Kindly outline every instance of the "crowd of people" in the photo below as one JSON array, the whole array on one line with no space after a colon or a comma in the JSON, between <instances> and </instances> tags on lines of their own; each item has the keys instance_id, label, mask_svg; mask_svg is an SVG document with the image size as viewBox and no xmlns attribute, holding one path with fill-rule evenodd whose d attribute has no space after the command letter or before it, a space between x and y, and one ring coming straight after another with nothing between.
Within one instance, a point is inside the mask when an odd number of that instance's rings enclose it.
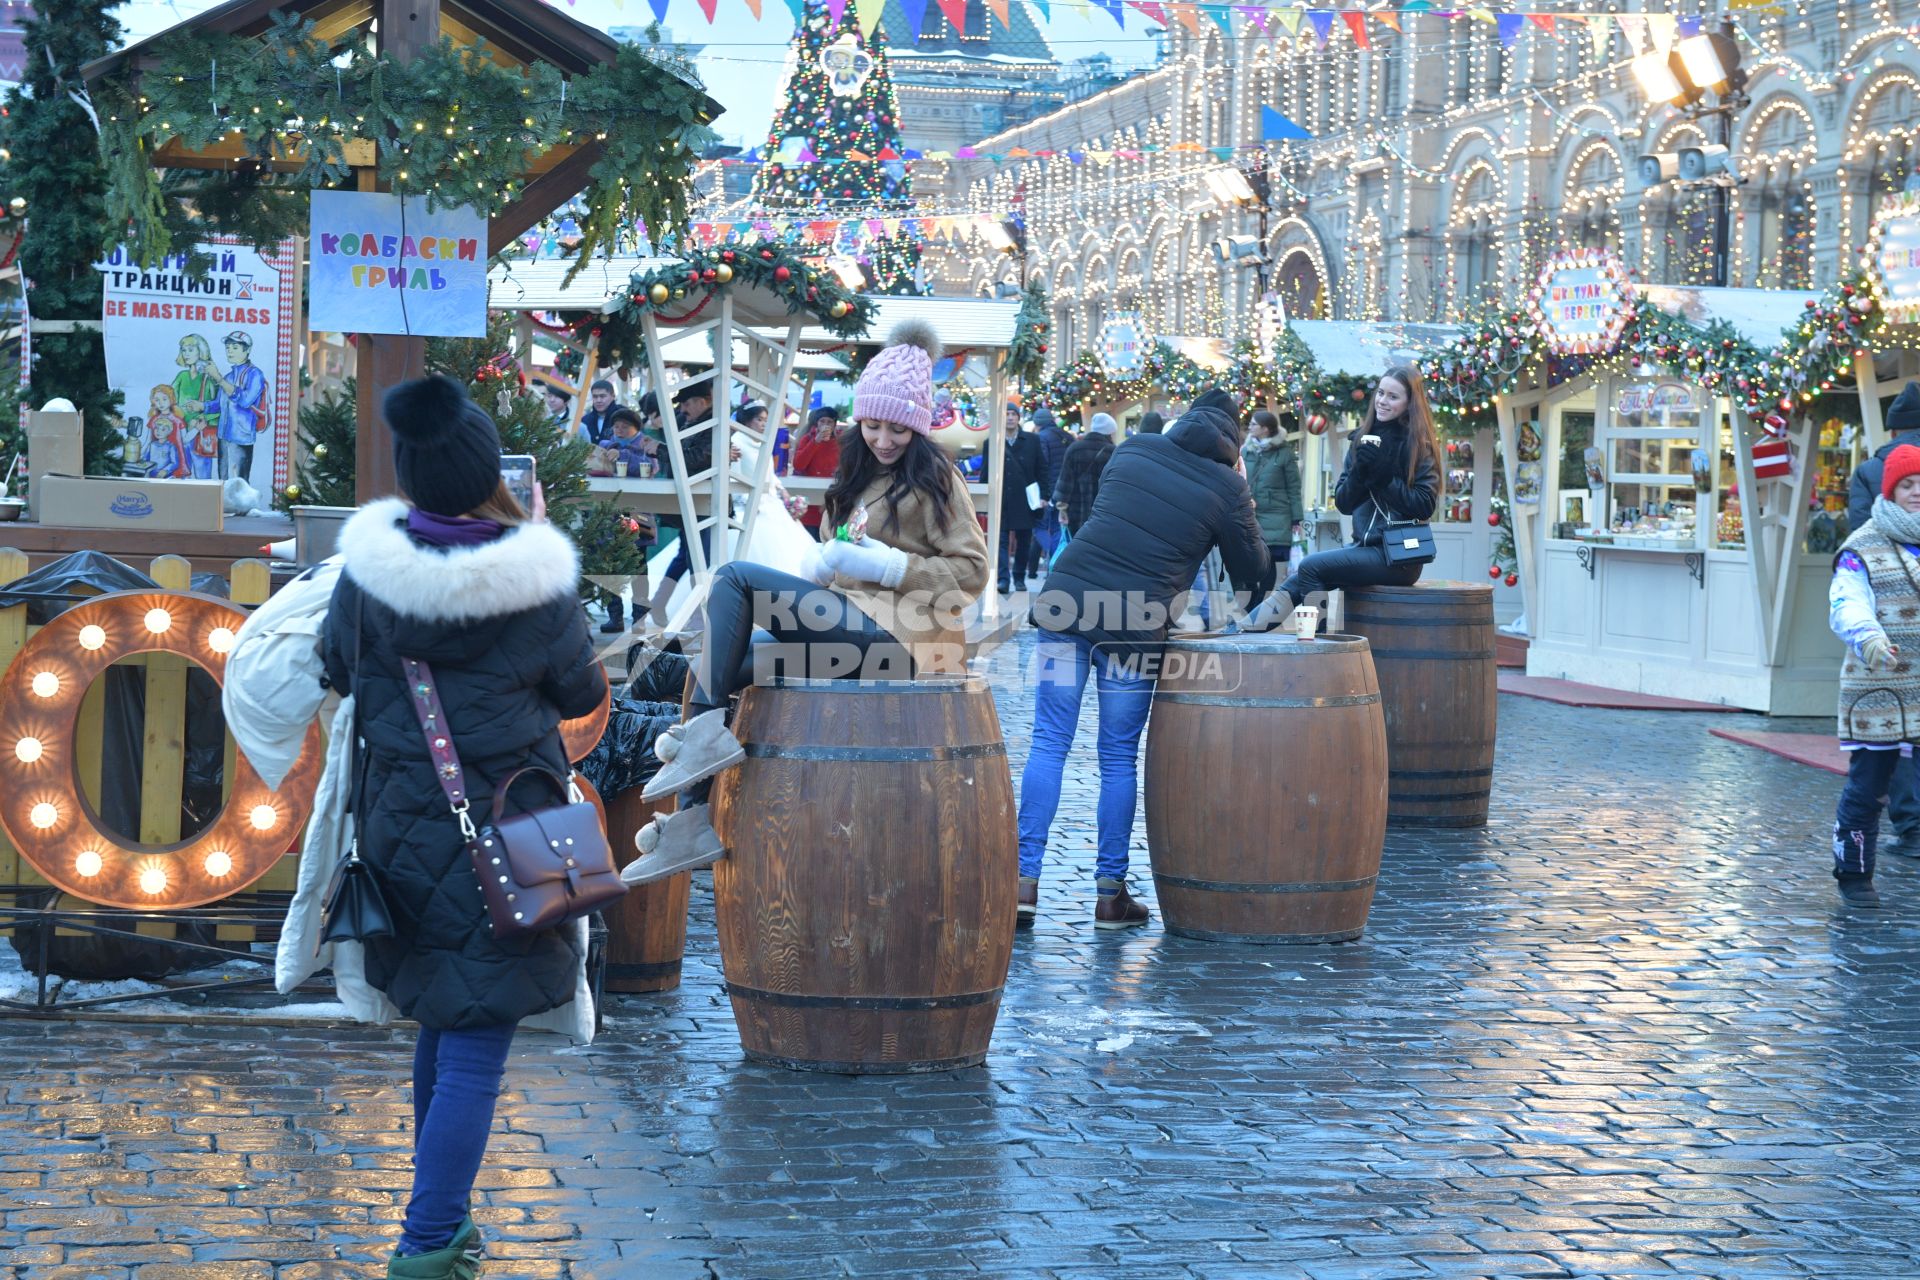
<instances>
[{"instance_id":1,"label":"crowd of people","mask_svg":"<svg viewBox=\"0 0 1920 1280\"><path fill-rule=\"evenodd\" d=\"M932 438L937 335L904 325L858 377L845 427L832 409L816 409L791 441L791 471L831 479L806 524L816 539L796 573L735 557L704 582L700 626L688 643L694 680L683 718L656 745L662 765L643 795L679 801L642 830L622 880L639 885L729 857L708 804L714 780L746 757L729 724L734 697L776 652L780 673L913 680L968 671L968 624L998 558L1000 591L1029 591L1034 729L1018 792L1018 925L1032 925L1082 700L1091 681L1097 701L1099 789L1091 925L1105 930L1140 927L1151 914L1128 886L1139 793L1136 761L1153 694L1156 655L1177 627L1200 566L1214 556L1238 593L1240 626L1273 625L1311 593L1353 583L1414 580L1420 564L1389 562L1380 538L1393 523L1426 519L1435 503L1439 454L1418 373L1397 368L1379 381L1366 422L1354 434L1334 500L1355 521L1352 547L1295 558L1303 521L1300 469L1285 420L1209 389L1169 422L1149 413L1125 440L1113 416L1094 413L1077 439L1044 410L1006 416L1000 554L994 558L960 466ZM365 979L420 1030L414 1062L415 1176L389 1277L472 1277L483 1249L469 1205L515 1027L578 998L584 935L563 924L519 934L490 925L469 811L512 815L538 800L513 783L527 769L567 775L560 722L592 711L607 690L578 594L578 561L570 542L500 482L500 440L491 418L448 379L437 376L397 387L384 401L401 495L363 507L342 530L339 576L319 643L320 665L351 726L344 793L358 852L386 893L395 928L365 939ZM627 407L606 382L593 384L577 430L631 467L671 467L654 395ZM1888 459L1888 482L1920 511L1920 448ZM689 383L664 408L691 425L714 416L705 384ZM696 472L711 466L714 430L682 442L680 464ZM1879 544L1859 546L1868 588L1885 589ZM732 420L758 426L765 406L745 406ZM669 579L689 569L684 536ZM577 426L556 394L555 421Z\"/></svg>"}]
</instances>

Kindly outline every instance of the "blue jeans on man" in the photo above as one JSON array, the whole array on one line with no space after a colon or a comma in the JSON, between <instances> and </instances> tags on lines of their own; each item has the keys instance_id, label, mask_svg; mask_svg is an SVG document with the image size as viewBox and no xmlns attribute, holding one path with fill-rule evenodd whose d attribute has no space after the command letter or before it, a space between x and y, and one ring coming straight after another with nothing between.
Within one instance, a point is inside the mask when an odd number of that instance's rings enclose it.
<instances>
[{"instance_id":1,"label":"blue jeans on man","mask_svg":"<svg viewBox=\"0 0 1920 1280\"><path fill-rule=\"evenodd\" d=\"M1018 823L1021 877L1039 878L1051 828L1059 804L1066 759L1074 738L1083 694L1090 674L1095 678L1098 703L1097 753L1100 783L1096 812L1096 879L1125 880L1137 801L1139 744L1151 708L1154 680L1078 635L1040 632L1034 659L1035 714L1032 742L1022 778Z\"/></svg>"}]
</instances>

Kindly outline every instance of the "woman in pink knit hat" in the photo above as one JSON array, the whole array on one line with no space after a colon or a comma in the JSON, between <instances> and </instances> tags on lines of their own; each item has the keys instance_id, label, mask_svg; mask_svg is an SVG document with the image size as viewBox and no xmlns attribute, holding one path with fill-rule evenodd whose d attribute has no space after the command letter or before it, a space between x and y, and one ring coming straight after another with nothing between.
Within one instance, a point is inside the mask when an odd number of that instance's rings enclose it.
<instances>
[{"instance_id":1,"label":"woman in pink knit hat","mask_svg":"<svg viewBox=\"0 0 1920 1280\"><path fill-rule=\"evenodd\" d=\"M730 697L752 680L756 667L789 676L895 678L965 672L965 613L986 587L987 545L964 481L952 459L930 440L933 408L932 365L940 356L939 342L924 323L899 325L859 379L852 410L858 428L843 437L837 471L825 497L818 543L801 577L749 562L730 561L713 576L705 603L702 649L694 664L695 687L683 725L667 731L656 748L665 765L643 794L647 800L682 791L677 811L644 827L635 841L643 855L622 872L628 884L644 883L715 862L726 853L712 825L707 796L714 776L744 759L744 749L725 724ZM747 661L757 630L772 636L771 665Z\"/></svg>"}]
</instances>

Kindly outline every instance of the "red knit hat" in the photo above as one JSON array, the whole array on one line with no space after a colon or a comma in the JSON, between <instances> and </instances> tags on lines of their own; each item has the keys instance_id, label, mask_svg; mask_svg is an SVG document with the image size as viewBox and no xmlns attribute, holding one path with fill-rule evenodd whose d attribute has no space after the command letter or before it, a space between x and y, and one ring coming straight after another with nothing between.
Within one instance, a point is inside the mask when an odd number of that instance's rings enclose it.
<instances>
[{"instance_id":1,"label":"red knit hat","mask_svg":"<svg viewBox=\"0 0 1920 1280\"><path fill-rule=\"evenodd\" d=\"M1903 444L1892 450L1885 461L1881 488L1883 497L1891 500L1896 486L1902 478L1920 473L1920 447Z\"/></svg>"}]
</instances>

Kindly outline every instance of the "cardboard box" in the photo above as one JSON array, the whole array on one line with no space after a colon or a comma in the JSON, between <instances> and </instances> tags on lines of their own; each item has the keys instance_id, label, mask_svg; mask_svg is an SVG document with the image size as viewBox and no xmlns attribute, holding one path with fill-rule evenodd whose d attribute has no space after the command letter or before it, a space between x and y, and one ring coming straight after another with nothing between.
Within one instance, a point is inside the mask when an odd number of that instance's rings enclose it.
<instances>
[{"instance_id":1,"label":"cardboard box","mask_svg":"<svg viewBox=\"0 0 1920 1280\"><path fill-rule=\"evenodd\" d=\"M50 475L80 475L83 471L83 418L79 412L30 411L27 415L27 455L29 512L37 520L41 511L41 478Z\"/></svg>"},{"instance_id":2,"label":"cardboard box","mask_svg":"<svg viewBox=\"0 0 1920 1280\"><path fill-rule=\"evenodd\" d=\"M35 479L41 496L35 514L40 523L47 526L217 532L223 531L222 483L214 480L151 480L43 474Z\"/></svg>"}]
</instances>

